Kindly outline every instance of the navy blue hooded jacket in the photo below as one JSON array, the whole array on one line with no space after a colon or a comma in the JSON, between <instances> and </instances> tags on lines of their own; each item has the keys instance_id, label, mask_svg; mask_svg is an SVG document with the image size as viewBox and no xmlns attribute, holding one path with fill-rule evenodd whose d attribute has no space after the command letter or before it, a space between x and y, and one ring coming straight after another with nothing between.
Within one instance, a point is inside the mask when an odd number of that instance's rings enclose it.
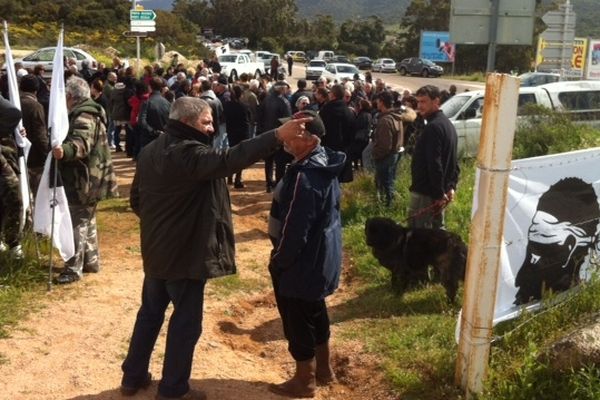
<instances>
[{"instance_id":1,"label":"navy blue hooded jacket","mask_svg":"<svg viewBox=\"0 0 600 400\"><path fill-rule=\"evenodd\" d=\"M342 252L340 209L340 188L338 176L344 165L346 156L342 153L319 146L306 158L290 165L285 175L275 191L270 215L269 232L274 244L271 260L269 268L276 284L275 290L282 296L310 301L320 300L333 293L338 286L341 268Z\"/></svg>"}]
</instances>

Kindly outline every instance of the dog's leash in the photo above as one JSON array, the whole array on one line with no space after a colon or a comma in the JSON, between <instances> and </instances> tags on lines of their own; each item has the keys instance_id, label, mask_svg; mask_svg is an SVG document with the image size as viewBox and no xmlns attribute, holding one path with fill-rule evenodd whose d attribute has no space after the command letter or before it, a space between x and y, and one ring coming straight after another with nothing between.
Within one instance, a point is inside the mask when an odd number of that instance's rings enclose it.
<instances>
[{"instance_id":1,"label":"dog's leash","mask_svg":"<svg viewBox=\"0 0 600 400\"><path fill-rule=\"evenodd\" d=\"M435 211L431 213L432 217L442 213L443 210L448 206L449 202L450 201L446 201L443 205L436 210L435 210L436 205L432 204L426 207L419 209L414 213L410 215L401 222L407 223L410 219L419 217L433 210Z\"/></svg>"}]
</instances>

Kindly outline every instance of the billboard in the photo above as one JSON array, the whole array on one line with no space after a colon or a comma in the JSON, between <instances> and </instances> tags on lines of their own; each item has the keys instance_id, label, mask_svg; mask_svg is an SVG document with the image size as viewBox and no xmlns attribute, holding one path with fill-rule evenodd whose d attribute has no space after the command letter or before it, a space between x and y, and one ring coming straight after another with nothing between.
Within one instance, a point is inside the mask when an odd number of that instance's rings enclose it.
<instances>
[{"instance_id":1,"label":"billboard","mask_svg":"<svg viewBox=\"0 0 600 400\"><path fill-rule=\"evenodd\" d=\"M449 32L443 32L423 31L421 34L420 51L419 56L422 58L428 59L435 62L448 63L453 63L455 60L455 44L449 42Z\"/></svg>"},{"instance_id":2,"label":"billboard","mask_svg":"<svg viewBox=\"0 0 600 400\"><path fill-rule=\"evenodd\" d=\"M590 40L589 51L587 66L587 79L596 79L600 80L600 40Z\"/></svg>"}]
</instances>

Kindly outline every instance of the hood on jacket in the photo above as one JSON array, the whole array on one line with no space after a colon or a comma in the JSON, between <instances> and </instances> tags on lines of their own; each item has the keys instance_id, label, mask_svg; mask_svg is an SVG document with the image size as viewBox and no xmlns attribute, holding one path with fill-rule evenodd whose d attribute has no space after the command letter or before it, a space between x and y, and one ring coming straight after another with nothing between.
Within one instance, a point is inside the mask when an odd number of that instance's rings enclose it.
<instances>
[{"instance_id":1,"label":"hood on jacket","mask_svg":"<svg viewBox=\"0 0 600 400\"><path fill-rule=\"evenodd\" d=\"M126 85L122 82L118 82L114 85L115 89L125 89L126 87Z\"/></svg>"},{"instance_id":2,"label":"hood on jacket","mask_svg":"<svg viewBox=\"0 0 600 400\"><path fill-rule=\"evenodd\" d=\"M208 97L214 100L217 100L217 97L213 90L209 89L210 90L205 91L200 94L200 98L204 97Z\"/></svg>"},{"instance_id":3,"label":"hood on jacket","mask_svg":"<svg viewBox=\"0 0 600 400\"><path fill-rule=\"evenodd\" d=\"M76 107L68 114L76 116L82 113L86 113L98 116L100 117L102 122L106 125L107 121L106 115L102 106L90 98L89 98L74 106Z\"/></svg>"},{"instance_id":4,"label":"hood on jacket","mask_svg":"<svg viewBox=\"0 0 600 400\"><path fill-rule=\"evenodd\" d=\"M343 152L335 151L325 147L318 145L306 158L298 162L297 165L310 169L320 169L333 176L339 176L343 169L346 160L346 156Z\"/></svg>"}]
</instances>

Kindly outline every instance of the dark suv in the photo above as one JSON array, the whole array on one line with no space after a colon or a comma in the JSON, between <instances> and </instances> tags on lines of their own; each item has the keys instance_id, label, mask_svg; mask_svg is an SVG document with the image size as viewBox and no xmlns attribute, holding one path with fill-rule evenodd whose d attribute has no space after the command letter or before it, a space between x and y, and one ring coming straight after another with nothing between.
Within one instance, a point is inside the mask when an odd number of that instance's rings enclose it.
<instances>
[{"instance_id":1,"label":"dark suv","mask_svg":"<svg viewBox=\"0 0 600 400\"><path fill-rule=\"evenodd\" d=\"M427 59L419 58L405 58L396 66L401 75L405 75L409 74L414 75L420 75L424 77L438 77L442 75L444 71L442 67L438 65Z\"/></svg>"}]
</instances>

